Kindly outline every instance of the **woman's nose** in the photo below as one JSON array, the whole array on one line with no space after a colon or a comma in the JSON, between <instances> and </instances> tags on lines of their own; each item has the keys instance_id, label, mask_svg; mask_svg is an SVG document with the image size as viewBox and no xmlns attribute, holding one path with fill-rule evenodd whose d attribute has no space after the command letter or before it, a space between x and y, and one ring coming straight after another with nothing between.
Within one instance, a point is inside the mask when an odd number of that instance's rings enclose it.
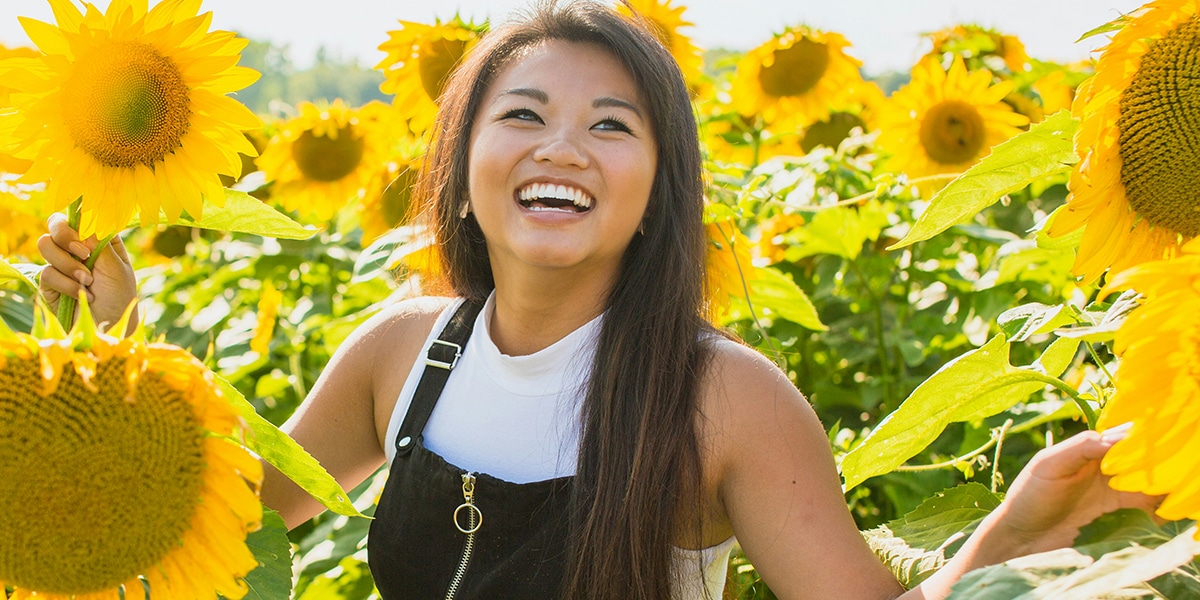
<instances>
[{"instance_id":1,"label":"woman's nose","mask_svg":"<svg viewBox=\"0 0 1200 600\"><path fill-rule=\"evenodd\" d=\"M535 150L533 154L533 160L549 162L559 166L570 166L580 168L586 168L590 163L587 153L574 132L566 131L556 131L545 139Z\"/></svg>"}]
</instances>

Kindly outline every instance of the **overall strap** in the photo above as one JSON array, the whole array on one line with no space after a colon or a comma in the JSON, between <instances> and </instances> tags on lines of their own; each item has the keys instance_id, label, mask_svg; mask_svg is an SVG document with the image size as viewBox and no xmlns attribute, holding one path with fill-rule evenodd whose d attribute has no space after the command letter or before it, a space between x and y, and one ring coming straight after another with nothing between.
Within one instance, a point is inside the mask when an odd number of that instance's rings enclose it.
<instances>
[{"instance_id":1,"label":"overall strap","mask_svg":"<svg viewBox=\"0 0 1200 600\"><path fill-rule=\"evenodd\" d=\"M406 455L411 451L429 419L452 370L456 365L469 339L478 314L482 308L482 304L465 300L460 306L437 338L431 345L426 355L424 369L396 439L397 456Z\"/></svg>"}]
</instances>

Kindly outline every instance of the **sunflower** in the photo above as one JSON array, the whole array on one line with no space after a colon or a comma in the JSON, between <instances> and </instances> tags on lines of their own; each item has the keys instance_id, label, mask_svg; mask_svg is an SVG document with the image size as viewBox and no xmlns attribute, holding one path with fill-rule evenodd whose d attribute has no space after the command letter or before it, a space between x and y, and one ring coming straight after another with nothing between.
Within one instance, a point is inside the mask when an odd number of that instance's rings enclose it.
<instances>
[{"instance_id":1,"label":"sunflower","mask_svg":"<svg viewBox=\"0 0 1200 600\"><path fill-rule=\"evenodd\" d=\"M0 172L18 174L26 172L32 163L28 160L17 159L4 152L0 152ZM33 59L38 57L37 51L31 48L23 47L9 48L0 43L0 61L11 58ZM0 110L11 106L10 95L14 90L3 83L4 79L0 78Z\"/></svg>"},{"instance_id":2,"label":"sunflower","mask_svg":"<svg viewBox=\"0 0 1200 600\"><path fill-rule=\"evenodd\" d=\"M1116 334L1114 350L1122 357L1116 379L1117 393L1105 407L1099 423L1100 430L1131 421L1132 428L1127 438L1117 443L1102 460L1102 471L1113 476L1110 483L1114 489L1166 496L1156 513L1165 520L1200 519L1200 410L1200 240L1194 240L1182 247L1179 258L1142 263L1116 275L1105 289L1133 288L1145 295L1145 302L1128 317Z\"/></svg>"},{"instance_id":3,"label":"sunflower","mask_svg":"<svg viewBox=\"0 0 1200 600\"><path fill-rule=\"evenodd\" d=\"M271 196L279 201L288 209L326 221L345 206L373 192L377 171L386 164L392 143L397 137L398 126L392 117L394 113L384 104L374 101L356 109L348 108L339 98L326 107L307 102L300 104L298 116L283 124L267 146L257 163L269 181L274 181Z\"/></svg>"},{"instance_id":4,"label":"sunflower","mask_svg":"<svg viewBox=\"0 0 1200 600\"><path fill-rule=\"evenodd\" d=\"M242 598L248 589L241 579L258 565L245 542L247 533L261 526L262 507L256 493L262 477L260 462L232 440L243 433L239 418L199 360L178 347L141 341L140 332L126 338L116 337L127 327L124 319L106 333L99 332L83 302L79 322L70 334L63 333L52 316L43 313L33 335L12 332L0 320L0 482L0 572L0 591L7 585L16 589L15 597L51 600L116 599L123 588L125 600L145 598L143 581L156 598L211 600L219 593L230 599Z\"/></svg>"},{"instance_id":5,"label":"sunflower","mask_svg":"<svg viewBox=\"0 0 1200 600\"><path fill-rule=\"evenodd\" d=\"M1024 45L1018 37L1000 33L994 30L971 24L961 24L925 35L932 41L932 50L926 55L940 62L945 54L961 57L968 60L981 62L980 66L986 67L993 71L1006 68L1013 73L1026 72L1030 66L1030 60Z\"/></svg>"},{"instance_id":6,"label":"sunflower","mask_svg":"<svg viewBox=\"0 0 1200 600\"><path fill-rule=\"evenodd\" d=\"M128 225L136 207L143 223L157 223L161 209L174 222L185 209L192 218L202 218L202 198L221 205L225 196L217 174L238 175L242 165L237 153L255 153L241 130L261 126L257 117L227 94L251 85L260 75L251 69L236 66L247 41L224 31L207 32L212 13L197 14L199 2L167 0L148 10L146 0L112 0L105 13L85 2L86 15L68 0L49 0L59 26L21 17L25 30L44 55L35 59L8 59L0 62L7 85L18 91L10 95L15 112L0 119L14 121L0 130L10 131L6 144L17 158L33 161L24 181L48 181L47 200L51 210L61 210L82 195L81 234L104 237Z\"/></svg>"},{"instance_id":7,"label":"sunflower","mask_svg":"<svg viewBox=\"0 0 1200 600\"><path fill-rule=\"evenodd\" d=\"M988 154L991 148L1020 132L1019 128L1029 123L1027 117L1014 112L1002 100L1013 88L1012 82L1002 82L992 85L992 74L983 69L968 73L962 59L956 57L947 72L933 59L923 59L914 67L911 82L895 92L880 111L878 145L893 155L888 167L916 178L932 175L960 173ZM924 184L921 191L926 194L938 186Z\"/></svg>"},{"instance_id":8,"label":"sunflower","mask_svg":"<svg viewBox=\"0 0 1200 600\"><path fill-rule=\"evenodd\" d=\"M846 54L844 50L850 43L840 34L823 32L797 25L747 53L738 63L731 90L735 109L743 115L760 115L768 125L783 130L804 127L810 123L828 118L832 111L845 109L855 104L856 94L866 85L859 72L860 62Z\"/></svg>"},{"instance_id":9,"label":"sunflower","mask_svg":"<svg viewBox=\"0 0 1200 600\"><path fill-rule=\"evenodd\" d=\"M39 209L39 205L31 200L21 198L7 191L0 190L0 256L20 256L31 257L38 256L36 241L42 234L47 233L46 218Z\"/></svg>"},{"instance_id":10,"label":"sunflower","mask_svg":"<svg viewBox=\"0 0 1200 600\"><path fill-rule=\"evenodd\" d=\"M805 225L806 221L803 215L797 214L779 214L764 220L760 223L759 230L760 239L757 248L758 254L771 264L779 263L786 259L786 251L794 242L787 239L787 234L792 231Z\"/></svg>"},{"instance_id":11,"label":"sunflower","mask_svg":"<svg viewBox=\"0 0 1200 600\"><path fill-rule=\"evenodd\" d=\"M436 115L438 99L449 76L486 29L486 26L465 22L457 16L447 23L436 22L432 25L400 20L400 29L387 32L390 39L377 47L388 55L375 68L383 72L386 80L379 86L382 92L394 95L393 105L402 111L408 121L410 130L417 135L423 134L432 124Z\"/></svg>"},{"instance_id":12,"label":"sunflower","mask_svg":"<svg viewBox=\"0 0 1200 600\"><path fill-rule=\"evenodd\" d=\"M672 0L630 0L629 4L617 4L618 11L627 16L631 15L630 7L652 26L652 32L672 55L678 64L686 81L690 83L698 81L702 75L703 67L702 51L691 39L679 30L694 24L683 19L684 6L671 7Z\"/></svg>"},{"instance_id":13,"label":"sunflower","mask_svg":"<svg viewBox=\"0 0 1200 600\"><path fill-rule=\"evenodd\" d=\"M250 345L251 350L261 355L269 354L269 347L274 333L279 311L283 298L282 292L278 290L272 282L266 280L263 284L257 305L256 318L256 323Z\"/></svg>"},{"instance_id":14,"label":"sunflower","mask_svg":"<svg viewBox=\"0 0 1200 600\"><path fill-rule=\"evenodd\" d=\"M1056 214L1047 234L1060 237L1083 227L1083 235L1072 271L1086 282L1094 281L1111 267L1115 272L1142 262L1173 256L1184 242L1200 234L1200 198L1195 192L1192 176L1200 166L1200 156L1193 141L1200 132L1200 105L1184 83L1200 75L1200 3L1195 0L1156 0L1139 9L1115 35L1098 60L1095 75L1081 85L1071 110L1082 121L1075 138L1075 150L1081 159L1070 176L1068 204Z\"/></svg>"},{"instance_id":15,"label":"sunflower","mask_svg":"<svg viewBox=\"0 0 1200 600\"><path fill-rule=\"evenodd\" d=\"M419 161L415 160L405 162L391 161L379 172L380 181L372 187L379 193L371 193L364 198L359 215L360 227L363 231L362 244L365 248L387 231L405 223L415 212L411 203L420 168Z\"/></svg>"}]
</instances>

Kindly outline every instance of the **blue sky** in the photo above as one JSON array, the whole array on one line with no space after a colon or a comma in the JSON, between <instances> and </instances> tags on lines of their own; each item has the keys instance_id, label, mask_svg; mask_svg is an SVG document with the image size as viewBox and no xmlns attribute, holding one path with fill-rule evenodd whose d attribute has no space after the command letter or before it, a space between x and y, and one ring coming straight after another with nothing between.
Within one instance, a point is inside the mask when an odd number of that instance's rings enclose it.
<instances>
[{"instance_id":1,"label":"blue sky","mask_svg":"<svg viewBox=\"0 0 1200 600\"><path fill-rule=\"evenodd\" d=\"M1080 60L1105 40L1101 37L1074 44L1081 34L1143 4L1133 0L742 0L675 0L674 4L688 7L684 16L696 24L689 34L704 48L722 47L745 50L757 45L787 25L800 23L844 34L852 44L851 54L864 61L867 72L875 73L891 69L907 69L926 48L921 43L920 33L959 23L973 22L1021 37L1032 57L1060 61ZM525 0L204 0L203 9L214 12L214 29L236 30L247 36L290 46L293 61L304 67L322 44L336 56L360 58L361 63L372 67L383 55L376 49L399 19L430 22L436 17L448 18L458 11L479 21L487 17L501 19L513 9L528 4ZM20 14L52 22L46 0L4 0L0 6L0 41L10 46L29 44L16 18ZM108 0L94 2L103 9Z\"/></svg>"}]
</instances>

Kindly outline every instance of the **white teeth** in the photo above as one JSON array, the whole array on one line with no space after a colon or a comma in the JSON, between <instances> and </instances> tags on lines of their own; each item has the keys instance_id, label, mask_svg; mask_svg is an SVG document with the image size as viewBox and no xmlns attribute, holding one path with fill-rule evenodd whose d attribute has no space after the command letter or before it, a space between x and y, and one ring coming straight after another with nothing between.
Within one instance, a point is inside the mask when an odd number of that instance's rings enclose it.
<instances>
[{"instance_id":1,"label":"white teeth","mask_svg":"<svg viewBox=\"0 0 1200 600\"><path fill-rule=\"evenodd\" d=\"M542 198L552 198L569 201L579 207L586 209L590 208L593 203L592 198L582 190L570 186L542 183L536 183L527 186L518 192L519 201L527 202ZM535 210L553 210L546 207L542 207Z\"/></svg>"}]
</instances>

